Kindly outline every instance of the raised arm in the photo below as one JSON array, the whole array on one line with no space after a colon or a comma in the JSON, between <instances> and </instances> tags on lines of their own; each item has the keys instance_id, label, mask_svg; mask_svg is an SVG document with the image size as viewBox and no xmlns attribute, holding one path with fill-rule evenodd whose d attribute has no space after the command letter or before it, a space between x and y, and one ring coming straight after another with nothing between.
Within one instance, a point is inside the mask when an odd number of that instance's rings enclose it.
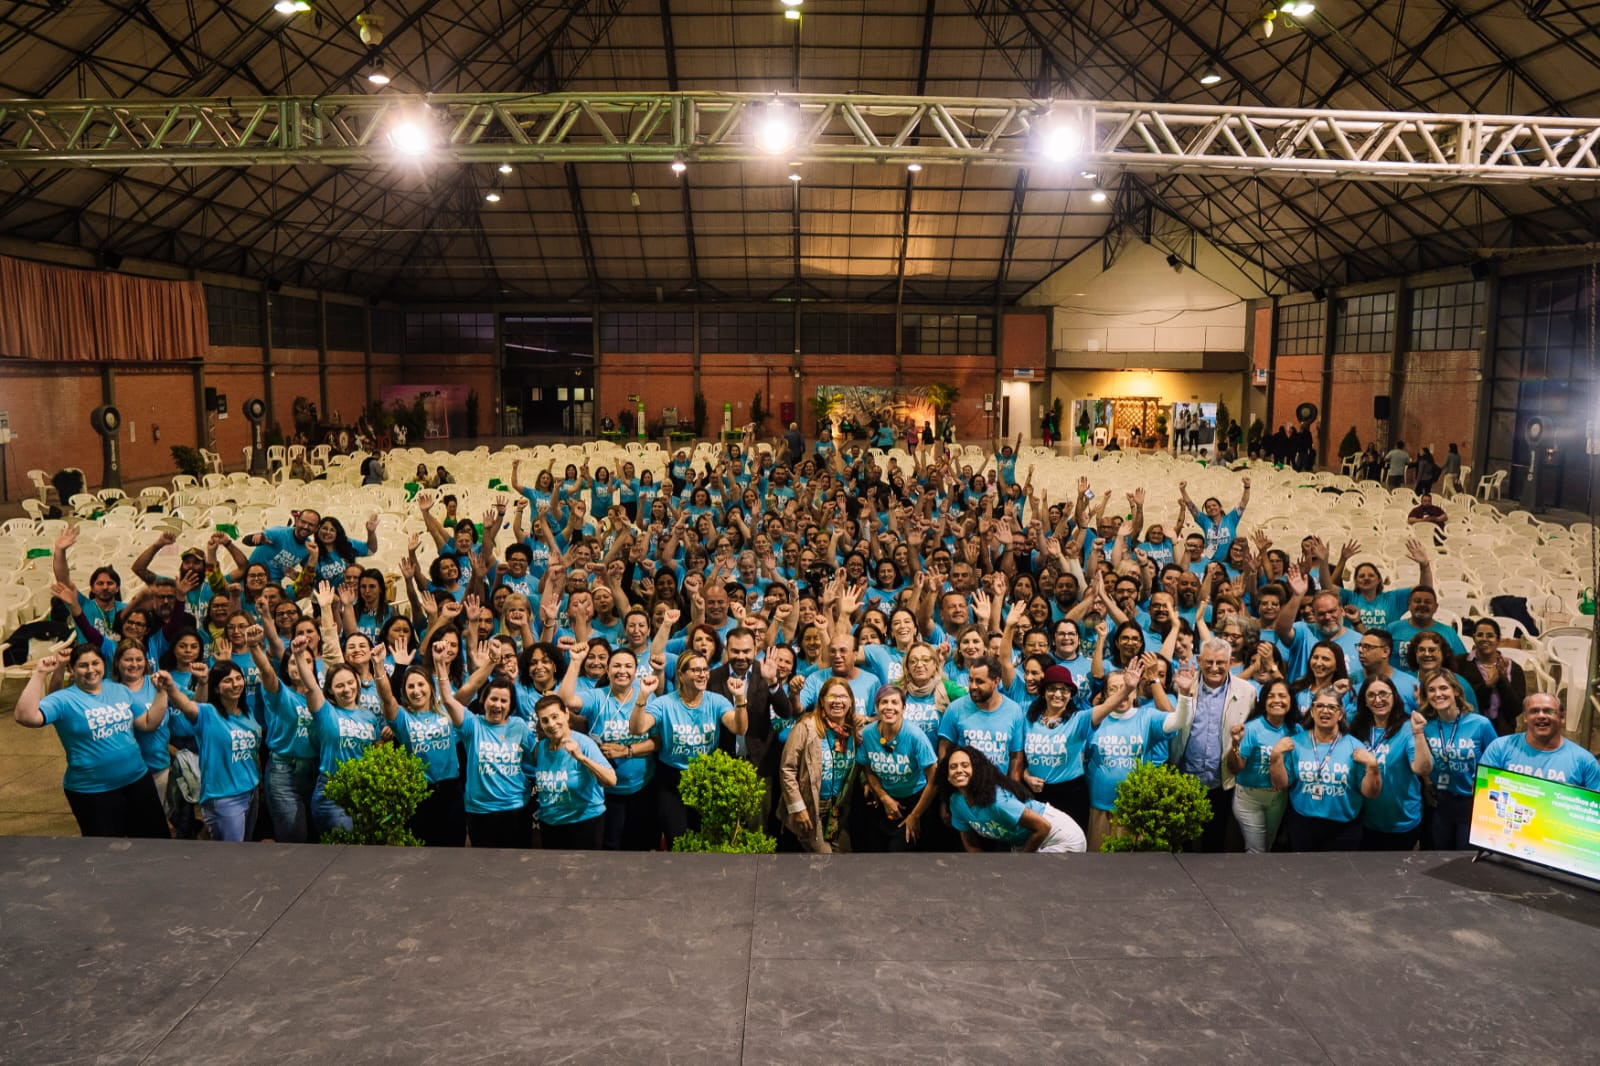
<instances>
[{"instance_id":1,"label":"raised arm","mask_svg":"<svg viewBox=\"0 0 1600 1066\"><path fill-rule=\"evenodd\" d=\"M68 549L78 540L78 532L76 526L65 526L59 533L54 543L52 554L52 572L56 582L67 585L71 585L70 569L67 556Z\"/></svg>"},{"instance_id":2,"label":"raised arm","mask_svg":"<svg viewBox=\"0 0 1600 1066\"><path fill-rule=\"evenodd\" d=\"M40 728L47 724L40 706L41 701L54 685L57 677L66 667L68 654L72 647L71 641L57 646L36 664L14 708L13 716L16 724L30 728Z\"/></svg>"},{"instance_id":3,"label":"raised arm","mask_svg":"<svg viewBox=\"0 0 1600 1066\"><path fill-rule=\"evenodd\" d=\"M176 536L169 531L163 531L158 535L157 539L138 556L134 561L131 568L134 575L147 584L153 583L157 577L150 568L156 555L166 547L176 542Z\"/></svg>"},{"instance_id":4,"label":"raised arm","mask_svg":"<svg viewBox=\"0 0 1600 1066\"><path fill-rule=\"evenodd\" d=\"M177 709L185 718L192 722L198 718L199 713L198 704L190 698L166 671L160 671L152 677L153 683L164 690L170 706Z\"/></svg>"},{"instance_id":5,"label":"raised arm","mask_svg":"<svg viewBox=\"0 0 1600 1066\"><path fill-rule=\"evenodd\" d=\"M660 674L652 674L638 679L638 694L630 712L629 723L629 732L634 735L645 735L656 725L656 717L646 710L649 699L660 685Z\"/></svg>"}]
</instances>

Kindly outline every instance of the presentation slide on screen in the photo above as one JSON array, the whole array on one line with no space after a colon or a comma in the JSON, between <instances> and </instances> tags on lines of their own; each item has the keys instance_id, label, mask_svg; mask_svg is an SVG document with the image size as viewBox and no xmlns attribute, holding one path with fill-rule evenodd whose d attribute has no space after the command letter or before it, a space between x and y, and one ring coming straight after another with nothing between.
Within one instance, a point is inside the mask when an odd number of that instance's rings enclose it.
<instances>
[{"instance_id":1,"label":"presentation slide on screen","mask_svg":"<svg viewBox=\"0 0 1600 1066\"><path fill-rule=\"evenodd\" d=\"M1470 837L1472 846L1600 881L1600 793L1507 771L1478 767Z\"/></svg>"}]
</instances>

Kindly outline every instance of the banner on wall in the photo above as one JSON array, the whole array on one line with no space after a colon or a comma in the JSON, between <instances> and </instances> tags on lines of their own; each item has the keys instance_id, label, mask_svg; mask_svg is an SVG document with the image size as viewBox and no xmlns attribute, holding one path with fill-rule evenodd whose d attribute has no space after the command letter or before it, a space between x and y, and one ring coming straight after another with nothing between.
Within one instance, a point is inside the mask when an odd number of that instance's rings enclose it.
<instances>
[{"instance_id":1,"label":"banner on wall","mask_svg":"<svg viewBox=\"0 0 1600 1066\"><path fill-rule=\"evenodd\" d=\"M1600 880L1600 793L1523 774L1480 766L1477 771L1469 843L1476 848L1595 880Z\"/></svg>"},{"instance_id":2,"label":"banner on wall","mask_svg":"<svg viewBox=\"0 0 1600 1066\"><path fill-rule=\"evenodd\" d=\"M467 436L466 408L469 387L460 385L386 385L380 389L380 398L385 410L392 410L397 403L411 409L420 399L424 415L424 439L438 439Z\"/></svg>"}]
</instances>

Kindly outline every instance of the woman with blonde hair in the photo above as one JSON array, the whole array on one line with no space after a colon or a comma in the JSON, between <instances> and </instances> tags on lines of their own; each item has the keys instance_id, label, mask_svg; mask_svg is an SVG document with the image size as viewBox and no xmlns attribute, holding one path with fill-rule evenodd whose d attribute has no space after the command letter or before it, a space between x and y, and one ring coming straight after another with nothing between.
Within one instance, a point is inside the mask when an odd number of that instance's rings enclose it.
<instances>
[{"instance_id":1,"label":"woman with blonde hair","mask_svg":"<svg viewBox=\"0 0 1600 1066\"><path fill-rule=\"evenodd\" d=\"M941 672L939 654L932 645L920 641L913 644L906 653L904 670L897 684L904 692L904 724L921 730L937 752L939 722L951 699L948 686Z\"/></svg>"},{"instance_id":2,"label":"woman with blonde hair","mask_svg":"<svg viewBox=\"0 0 1600 1066\"><path fill-rule=\"evenodd\" d=\"M794 843L807 852L832 853L840 824L838 814L855 760L858 723L853 690L845 679L831 676L821 687L814 709L801 716L789 734L780 762L779 783L784 808L781 818L787 837L792 835L793 841L780 839L780 850L793 850Z\"/></svg>"}]
</instances>

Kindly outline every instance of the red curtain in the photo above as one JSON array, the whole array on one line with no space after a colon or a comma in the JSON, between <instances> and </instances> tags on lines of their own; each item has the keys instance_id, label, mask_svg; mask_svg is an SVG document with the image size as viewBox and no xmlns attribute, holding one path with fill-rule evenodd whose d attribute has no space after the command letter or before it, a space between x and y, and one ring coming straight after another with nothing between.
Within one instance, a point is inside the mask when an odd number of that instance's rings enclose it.
<instances>
[{"instance_id":1,"label":"red curtain","mask_svg":"<svg viewBox=\"0 0 1600 1066\"><path fill-rule=\"evenodd\" d=\"M203 287L198 281L177 282L138 278L116 273L86 271L0 256L0 355L42 361L170 361L203 359L208 347L208 326Z\"/></svg>"}]
</instances>

